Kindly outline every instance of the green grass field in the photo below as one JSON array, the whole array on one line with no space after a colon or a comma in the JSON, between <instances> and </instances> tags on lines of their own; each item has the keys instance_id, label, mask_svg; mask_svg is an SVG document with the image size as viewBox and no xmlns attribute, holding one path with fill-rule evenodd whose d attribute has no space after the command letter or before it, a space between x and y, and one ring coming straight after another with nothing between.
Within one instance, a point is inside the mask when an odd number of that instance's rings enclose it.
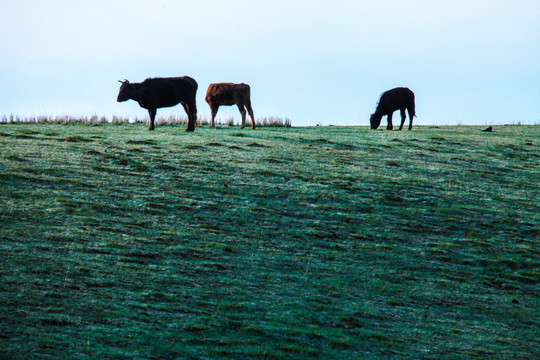
<instances>
[{"instance_id":1,"label":"green grass field","mask_svg":"<svg viewBox=\"0 0 540 360\"><path fill-rule=\"evenodd\" d=\"M411 131L374 131L361 127L267 128L253 130L199 128L193 133L184 133L184 126L162 126L150 133L144 124L87 126L72 124L0 124L0 358L13 359L532 359L540 357L539 239L540 217L540 126L496 126L493 133L482 133L480 127L416 127Z\"/></svg>"}]
</instances>

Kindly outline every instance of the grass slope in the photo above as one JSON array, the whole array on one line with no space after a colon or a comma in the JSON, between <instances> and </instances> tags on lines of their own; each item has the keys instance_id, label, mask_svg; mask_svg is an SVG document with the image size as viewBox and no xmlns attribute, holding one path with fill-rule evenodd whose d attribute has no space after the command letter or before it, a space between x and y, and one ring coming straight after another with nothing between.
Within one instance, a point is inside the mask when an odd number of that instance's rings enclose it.
<instances>
[{"instance_id":1,"label":"grass slope","mask_svg":"<svg viewBox=\"0 0 540 360\"><path fill-rule=\"evenodd\" d=\"M163 126L151 133L142 125L112 125L0 124L0 357L15 359L60 358L64 359L105 358L187 359L214 358L279 358L382 359L386 358L531 359L540 356L539 246L539 126L498 126L493 133L482 133L478 127L415 128L412 132L371 131L364 128L331 127L247 130L202 128L186 134L181 126Z\"/></svg>"}]
</instances>

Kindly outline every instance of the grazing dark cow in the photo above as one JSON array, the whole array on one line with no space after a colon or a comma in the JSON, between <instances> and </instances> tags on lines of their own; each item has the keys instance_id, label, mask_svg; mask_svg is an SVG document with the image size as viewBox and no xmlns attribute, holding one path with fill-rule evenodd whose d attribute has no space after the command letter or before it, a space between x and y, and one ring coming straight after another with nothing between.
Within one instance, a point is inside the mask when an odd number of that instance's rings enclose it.
<instances>
[{"instance_id":1,"label":"grazing dark cow","mask_svg":"<svg viewBox=\"0 0 540 360\"><path fill-rule=\"evenodd\" d=\"M413 118L415 115L415 95L409 88L399 87L387 91L382 94L378 103L375 113L371 115L370 121L371 129L377 129L381 122L383 116L387 115L387 119L388 123L387 127L388 131L393 129L392 120L393 111L400 110L401 114L401 124L399 130L402 130L406 117L405 110L407 109L410 121L408 130L412 129Z\"/></svg>"},{"instance_id":2,"label":"grazing dark cow","mask_svg":"<svg viewBox=\"0 0 540 360\"><path fill-rule=\"evenodd\" d=\"M188 116L188 123L186 131L194 131L197 118L196 97L196 93L198 86L197 82L189 76L182 77L160 78L149 78L140 83L131 83L127 80L123 81L119 91L117 101L122 102L131 99L137 101L141 107L148 110L150 117L150 121L149 130L154 130L154 123L156 114L158 108L171 107L181 103Z\"/></svg>"},{"instance_id":3,"label":"grazing dark cow","mask_svg":"<svg viewBox=\"0 0 540 360\"><path fill-rule=\"evenodd\" d=\"M246 116L246 107L252 120L252 129L255 129L255 121L250 99L250 85L242 83L238 84L230 83L216 83L209 85L205 99L211 109L212 116L210 126L214 127L214 120L220 106L223 105L228 106L236 104L242 116L242 123L241 128L245 128Z\"/></svg>"}]
</instances>

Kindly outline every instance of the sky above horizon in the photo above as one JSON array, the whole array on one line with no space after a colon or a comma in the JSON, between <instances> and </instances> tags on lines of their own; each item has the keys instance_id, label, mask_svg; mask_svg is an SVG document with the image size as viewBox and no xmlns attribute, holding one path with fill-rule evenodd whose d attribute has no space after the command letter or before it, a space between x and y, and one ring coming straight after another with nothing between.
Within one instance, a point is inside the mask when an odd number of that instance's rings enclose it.
<instances>
[{"instance_id":1,"label":"sky above horizon","mask_svg":"<svg viewBox=\"0 0 540 360\"><path fill-rule=\"evenodd\" d=\"M446 2L429 0L327 1L310 0L286 1L211 0L185 1L95 0L91 2L21 0L0 3L2 18L0 72L0 116L91 116L147 118L149 114L135 102L116 103L120 79L142 82L145 78L189 75L198 81L197 105L200 117L210 117L210 110L204 99L208 84L218 82L245 82L250 84L255 117L288 117L294 126L325 125L367 125L381 93L396 86L407 86L416 93L416 125L448 125L540 124L540 0L457 0ZM221 107L217 116L222 120L240 116L236 107ZM181 106L158 110L158 116L185 115ZM400 114L394 113L395 123Z\"/></svg>"}]
</instances>

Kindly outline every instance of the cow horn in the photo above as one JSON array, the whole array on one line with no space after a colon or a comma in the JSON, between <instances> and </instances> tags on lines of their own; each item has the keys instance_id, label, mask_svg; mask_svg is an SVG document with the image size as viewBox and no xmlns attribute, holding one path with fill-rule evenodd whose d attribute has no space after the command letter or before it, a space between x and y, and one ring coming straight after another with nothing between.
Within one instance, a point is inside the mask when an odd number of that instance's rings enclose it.
<instances>
[{"instance_id":1,"label":"cow horn","mask_svg":"<svg viewBox=\"0 0 540 360\"><path fill-rule=\"evenodd\" d=\"M118 80L119 82L124 84L128 84L130 82L126 79L123 80L125 81Z\"/></svg>"}]
</instances>

